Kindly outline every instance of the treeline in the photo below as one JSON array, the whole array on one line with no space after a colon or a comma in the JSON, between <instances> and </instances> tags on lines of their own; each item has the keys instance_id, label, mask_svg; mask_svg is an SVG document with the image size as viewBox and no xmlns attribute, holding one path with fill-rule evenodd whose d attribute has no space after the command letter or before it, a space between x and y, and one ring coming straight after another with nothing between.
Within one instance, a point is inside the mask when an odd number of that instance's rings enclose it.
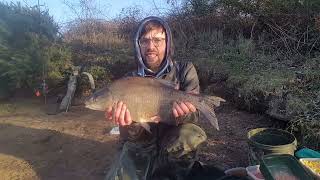
<instances>
[{"instance_id":1,"label":"treeline","mask_svg":"<svg viewBox=\"0 0 320 180\"><path fill-rule=\"evenodd\" d=\"M320 50L319 47L318 35L320 28L320 2L316 0L301 0L303 1L293 0L280 1L274 0L246 0L242 1L234 0L220 0L216 1L204 0L186 0L181 13L173 14L171 19L173 20L174 28L178 34L189 36L201 32L211 32L214 30L221 30L225 39L237 39L240 35L246 39L251 39L255 41L256 48L270 52L275 53L275 51L286 57L298 54L312 56ZM176 22L184 22L179 24Z\"/></svg>"}]
</instances>

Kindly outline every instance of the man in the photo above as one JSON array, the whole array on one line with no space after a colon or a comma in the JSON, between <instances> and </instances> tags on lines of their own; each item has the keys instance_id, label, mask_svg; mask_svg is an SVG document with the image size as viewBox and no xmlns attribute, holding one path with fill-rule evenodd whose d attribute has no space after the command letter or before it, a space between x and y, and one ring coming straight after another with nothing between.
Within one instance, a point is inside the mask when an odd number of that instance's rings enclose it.
<instances>
[{"instance_id":1,"label":"man","mask_svg":"<svg viewBox=\"0 0 320 180\"><path fill-rule=\"evenodd\" d=\"M194 105L189 102L174 102L172 106L172 113L177 126L171 126L160 123L156 123L150 124L151 128L151 133L147 132L144 128L136 125L132 120L129 109L127 109L125 102L120 101L113 107L109 107L106 113L107 119L112 120L120 126L120 138L124 143L123 148L118 161L113 165L106 179L184 179L196 159L198 146L200 144L206 140L206 134L202 129L194 124L198 119L198 113ZM137 31L134 41L138 66L137 70L127 75L158 78L167 80L177 84L177 89L191 93L199 94L199 80L195 68L191 63L183 62L176 62L171 59L173 52L172 36L168 24L161 19L156 17L148 17L141 22ZM193 137L200 137L196 143ZM159 120L158 116L152 117Z\"/></svg>"}]
</instances>

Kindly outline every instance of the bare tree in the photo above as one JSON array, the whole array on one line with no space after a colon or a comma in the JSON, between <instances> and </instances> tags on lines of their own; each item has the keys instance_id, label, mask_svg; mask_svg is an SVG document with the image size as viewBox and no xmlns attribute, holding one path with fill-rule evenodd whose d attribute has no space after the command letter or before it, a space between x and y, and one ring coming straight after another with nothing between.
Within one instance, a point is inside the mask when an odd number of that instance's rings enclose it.
<instances>
[{"instance_id":1,"label":"bare tree","mask_svg":"<svg viewBox=\"0 0 320 180\"><path fill-rule=\"evenodd\" d=\"M76 2L69 0L63 0L63 3L68 7L75 17L74 20L67 23L67 27L68 31L66 34L68 34L68 40L72 39L77 40L75 39L82 41L83 45L87 48L90 44L94 44L94 42L97 38L97 33L99 33L98 31L102 29L101 27L106 21L106 17L103 12L102 8L100 6L100 1L96 0L79 0Z\"/></svg>"}]
</instances>

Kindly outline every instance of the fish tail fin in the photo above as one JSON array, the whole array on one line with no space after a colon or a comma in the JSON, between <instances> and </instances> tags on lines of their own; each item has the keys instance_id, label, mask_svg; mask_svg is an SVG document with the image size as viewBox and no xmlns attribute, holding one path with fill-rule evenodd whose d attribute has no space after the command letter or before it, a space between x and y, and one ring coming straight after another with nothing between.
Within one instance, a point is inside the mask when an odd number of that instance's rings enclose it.
<instances>
[{"instance_id":1,"label":"fish tail fin","mask_svg":"<svg viewBox=\"0 0 320 180\"><path fill-rule=\"evenodd\" d=\"M216 107L220 106L220 102L225 102L225 100L219 97L213 96L205 96L202 100L198 107L197 107L202 114L204 115L207 120L209 120L210 124L218 130L219 130L219 128L218 121L213 108Z\"/></svg>"},{"instance_id":2,"label":"fish tail fin","mask_svg":"<svg viewBox=\"0 0 320 180\"><path fill-rule=\"evenodd\" d=\"M203 101L207 104L212 107L219 107L221 103L222 102L226 102L226 100L220 97L214 96L204 96L204 97Z\"/></svg>"},{"instance_id":3,"label":"fish tail fin","mask_svg":"<svg viewBox=\"0 0 320 180\"><path fill-rule=\"evenodd\" d=\"M207 120L209 120L210 124L218 130L219 130L219 127L217 118L214 111L211 107L204 103L202 103L197 107L201 113L202 114L204 115Z\"/></svg>"}]
</instances>

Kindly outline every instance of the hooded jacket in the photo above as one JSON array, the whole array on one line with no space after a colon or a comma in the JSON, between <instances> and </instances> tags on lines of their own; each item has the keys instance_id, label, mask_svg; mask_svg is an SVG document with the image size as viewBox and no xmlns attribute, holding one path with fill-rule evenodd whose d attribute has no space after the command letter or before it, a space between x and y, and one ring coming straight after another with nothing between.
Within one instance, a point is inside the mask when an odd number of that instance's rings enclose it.
<instances>
[{"instance_id":1,"label":"hooded jacket","mask_svg":"<svg viewBox=\"0 0 320 180\"><path fill-rule=\"evenodd\" d=\"M173 47L172 36L171 31L167 23L160 18L151 16L144 19L141 22L134 38L135 56L137 63L137 69L134 71L127 74L126 76L137 76L146 77L144 76L159 78L167 80L177 84L179 90L188 92L198 94L200 90L199 82L197 73L195 68L191 62L180 62L172 60L173 52ZM145 65L142 57L140 48L139 44L139 40L142 35L141 32L143 28L149 21L158 21L164 27L166 35L166 53L164 59L158 72L154 72ZM124 140L135 140L140 139L147 134L143 128L139 128L139 126L131 126L127 127L120 127L121 138ZM196 117L198 113L193 113L186 117L188 118L183 118L182 122L196 122L197 118Z\"/></svg>"},{"instance_id":2,"label":"hooded jacket","mask_svg":"<svg viewBox=\"0 0 320 180\"><path fill-rule=\"evenodd\" d=\"M138 29L135 35L134 42L134 43L136 58L138 65L137 74L140 76L144 76L149 73L149 74L153 74L157 78L161 77L163 74L169 72L173 65L171 58L173 54L173 48L171 31L167 23L160 18L152 16L146 18L139 24ZM158 72L154 72L145 65L142 57L139 42L140 37L141 38L142 34L142 30L146 24L151 21L158 21L164 28L166 36L166 54L164 58L165 58L161 65L159 66L161 66Z\"/></svg>"}]
</instances>

